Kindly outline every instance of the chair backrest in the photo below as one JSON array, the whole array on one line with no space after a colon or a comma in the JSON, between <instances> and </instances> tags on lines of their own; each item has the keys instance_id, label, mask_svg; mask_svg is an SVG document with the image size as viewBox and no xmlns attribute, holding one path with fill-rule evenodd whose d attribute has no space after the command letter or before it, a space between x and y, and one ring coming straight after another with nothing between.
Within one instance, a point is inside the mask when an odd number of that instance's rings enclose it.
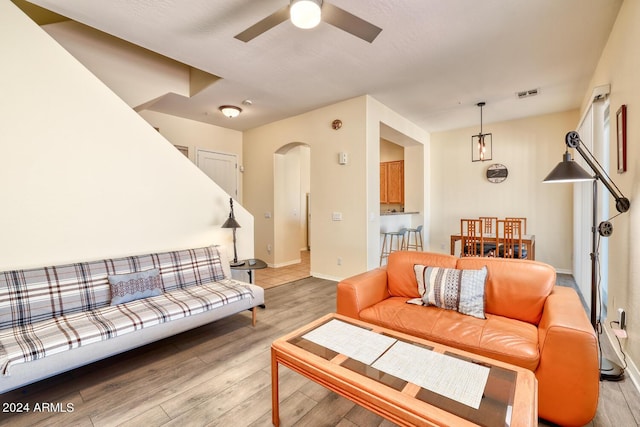
<instances>
[{"instance_id":1,"label":"chair backrest","mask_svg":"<svg viewBox=\"0 0 640 427\"><path fill-rule=\"evenodd\" d=\"M525 251L522 242L522 222L519 220L514 220L506 219L497 221L497 236L501 256L505 258L524 258Z\"/></svg>"},{"instance_id":2,"label":"chair backrest","mask_svg":"<svg viewBox=\"0 0 640 427\"><path fill-rule=\"evenodd\" d=\"M461 219L461 257L470 256L484 256L484 245L483 222L481 219Z\"/></svg>"},{"instance_id":3,"label":"chair backrest","mask_svg":"<svg viewBox=\"0 0 640 427\"><path fill-rule=\"evenodd\" d=\"M484 233L487 234L491 234L495 232L495 228L496 222L499 219L496 217L479 217L483 222Z\"/></svg>"},{"instance_id":4,"label":"chair backrest","mask_svg":"<svg viewBox=\"0 0 640 427\"><path fill-rule=\"evenodd\" d=\"M521 230L522 234L527 234L527 218L525 217L505 217L505 220L511 220L520 221L522 224Z\"/></svg>"}]
</instances>

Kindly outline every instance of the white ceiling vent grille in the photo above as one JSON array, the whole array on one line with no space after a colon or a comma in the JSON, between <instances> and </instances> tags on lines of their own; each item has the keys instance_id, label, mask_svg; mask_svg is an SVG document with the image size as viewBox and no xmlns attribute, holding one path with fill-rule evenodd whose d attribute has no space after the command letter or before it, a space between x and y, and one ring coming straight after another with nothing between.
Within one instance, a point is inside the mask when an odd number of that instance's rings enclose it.
<instances>
[{"instance_id":1,"label":"white ceiling vent grille","mask_svg":"<svg viewBox=\"0 0 640 427\"><path fill-rule=\"evenodd\" d=\"M516 93L517 97L517 98L521 99L538 95L539 91L539 89L535 88L537 89L533 89L524 91L520 91Z\"/></svg>"}]
</instances>

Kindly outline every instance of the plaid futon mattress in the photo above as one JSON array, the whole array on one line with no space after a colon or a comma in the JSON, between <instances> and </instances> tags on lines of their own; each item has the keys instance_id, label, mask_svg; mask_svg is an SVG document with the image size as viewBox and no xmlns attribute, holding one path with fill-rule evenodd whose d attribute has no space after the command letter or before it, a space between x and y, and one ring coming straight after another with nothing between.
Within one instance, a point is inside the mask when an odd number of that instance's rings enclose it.
<instances>
[{"instance_id":1,"label":"plaid futon mattress","mask_svg":"<svg viewBox=\"0 0 640 427\"><path fill-rule=\"evenodd\" d=\"M226 304L253 297L250 287L232 279L222 280L170 291L158 296L83 312L64 315L31 324L18 326L0 331L0 372L4 375L9 375L9 369L12 365L31 361L93 343L106 340L145 328L208 311Z\"/></svg>"}]
</instances>

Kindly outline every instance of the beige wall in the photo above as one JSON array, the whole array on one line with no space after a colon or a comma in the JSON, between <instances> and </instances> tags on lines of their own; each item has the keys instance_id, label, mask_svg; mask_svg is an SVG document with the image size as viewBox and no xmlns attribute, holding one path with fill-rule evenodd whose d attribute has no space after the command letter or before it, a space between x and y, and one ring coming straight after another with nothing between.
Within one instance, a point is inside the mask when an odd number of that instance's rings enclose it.
<instances>
[{"instance_id":1,"label":"beige wall","mask_svg":"<svg viewBox=\"0 0 640 427\"><path fill-rule=\"evenodd\" d=\"M189 67L160 55L74 21L65 21L41 27L77 59L133 108L169 93L189 96Z\"/></svg>"},{"instance_id":2,"label":"beige wall","mask_svg":"<svg viewBox=\"0 0 640 427\"><path fill-rule=\"evenodd\" d=\"M310 149L307 145L295 144L287 147L274 156L274 214L273 218L275 233L278 243L273 249L274 253L274 266L283 266L301 262L300 250L307 247L306 229L307 219L306 195L310 190L309 184L310 180Z\"/></svg>"},{"instance_id":3,"label":"beige wall","mask_svg":"<svg viewBox=\"0 0 640 427\"><path fill-rule=\"evenodd\" d=\"M429 174L425 172L429 163L429 146L430 136L428 132L398 114L371 96L367 96L366 140L367 172L366 180L367 184L367 270L379 266L380 256L380 190L379 185L380 137L405 147L405 209L421 213L413 218L412 226L429 223L429 214L428 209L430 193L429 186ZM426 229L424 233L425 242L429 242L429 233Z\"/></svg>"},{"instance_id":4,"label":"beige wall","mask_svg":"<svg viewBox=\"0 0 640 427\"><path fill-rule=\"evenodd\" d=\"M311 258L312 274L319 277L336 278L345 277L366 270L366 158L363 154L365 150L365 96L349 100L250 130L244 133L244 192L245 206L255 217L255 246L256 256L270 263L275 263L275 248L283 242L276 239L274 231L274 153L289 143L302 143L310 146L310 191L312 199L311 212ZM338 165L338 153L342 151L349 153L348 165ZM334 119L341 119L344 125L337 131L332 129L331 124ZM342 221L332 221L332 212L342 212ZM272 213L272 218L266 218L264 213ZM273 251L267 252L267 245L271 245ZM342 265L338 265L337 258L342 258Z\"/></svg>"},{"instance_id":5,"label":"beige wall","mask_svg":"<svg viewBox=\"0 0 640 427\"><path fill-rule=\"evenodd\" d=\"M189 158L195 165L197 150L200 149L236 155L238 159L239 165L243 165L242 132L200 122L153 111L146 110L139 113L144 119L154 127L159 129L160 134L173 144L188 147ZM240 171L238 175L238 195L237 200L242 203L242 191L243 175Z\"/></svg>"},{"instance_id":6,"label":"beige wall","mask_svg":"<svg viewBox=\"0 0 640 427\"><path fill-rule=\"evenodd\" d=\"M0 49L3 64L0 91L7 102L0 103L0 116L4 118L0 131L0 183L0 197L4 206L0 211L0 270L30 267L220 243L228 245L231 239L229 231L219 229L228 214L228 200L222 191L126 104L10 2L0 2ZM252 236L253 218L240 206L237 212L243 233ZM253 255L252 240L245 238L244 256Z\"/></svg>"},{"instance_id":7,"label":"beige wall","mask_svg":"<svg viewBox=\"0 0 640 427\"><path fill-rule=\"evenodd\" d=\"M610 84L611 140L610 165L611 177L624 195L631 200L631 210L613 220L614 232L609 239L609 289L608 308L609 318L603 324L608 327L610 321L616 319L616 309L622 308L626 309L628 322L627 331L629 338L622 341L630 367L628 372L639 385L640 375L638 371L640 360L640 153L637 148L640 136L640 81L637 76L640 66L640 1L626 0L623 4L600 61L592 78L590 87L583 104L583 111L590 100L591 89L604 84ZM616 153L615 113L623 103L628 107L627 114L628 168L627 173L617 174ZM609 211L613 214L617 213L612 202ZM613 339L613 348L618 348L617 342ZM606 193L601 197L608 197Z\"/></svg>"},{"instance_id":8,"label":"beige wall","mask_svg":"<svg viewBox=\"0 0 640 427\"><path fill-rule=\"evenodd\" d=\"M395 161L400 160L404 160L404 148L399 145L381 138L380 143L380 161L383 162Z\"/></svg>"},{"instance_id":9,"label":"beige wall","mask_svg":"<svg viewBox=\"0 0 640 427\"><path fill-rule=\"evenodd\" d=\"M276 245L284 244L275 232L275 219L264 214L274 212L274 153L290 143L301 143L310 146L311 240L311 269L314 276L335 279L347 277L377 266L379 261L380 239L379 171L381 127L394 129L394 136L403 144L412 146L412 153L424 159L428 150L423 149L428 139L427 133L369 96L361 96L244 132L244 152L245 172L244 176L245 206L256 217L256 255L270 263L276 263ZM420 211L424 212L425 207L423 161L410 162L408 173L412 181L411 190L416 192ZM349 160L347 165L339 165L337 156L339 152L347 152ZM330 128L334 119L341 119L344 125L337 131ZM342 221L331 220L333 212L342 214ZM271 253L267 249L268 245L272 246Z\"/></svg>"},{"instance_id":10,"label":"beige wall","mask_svg":"<svg viewBox=\"0 0 640 427\"><path fill-rule=\"evenodd\" d=\"M491 161L481 162L471 162L471 135L478 131L475 127L431 134L432 160L430 164L431 194L430 250L448 253L450 249L449 236L460 228L460 218L475 218L481 216L504 216L527 217L527 231L536 235L536 259L550 264L560 271L571 272L572 266L572 194L571 186L543 184L542 180L561 159L565 148L564 137L567 131L574 129L578 120L578 111L567 112L498 123L487 124L485 131L493 133L493 157ZM488 182L485 175L487 166L494 163L502 163L508 168L509 176L504 182L497 184Z\"/></svg>"}]
</instances>

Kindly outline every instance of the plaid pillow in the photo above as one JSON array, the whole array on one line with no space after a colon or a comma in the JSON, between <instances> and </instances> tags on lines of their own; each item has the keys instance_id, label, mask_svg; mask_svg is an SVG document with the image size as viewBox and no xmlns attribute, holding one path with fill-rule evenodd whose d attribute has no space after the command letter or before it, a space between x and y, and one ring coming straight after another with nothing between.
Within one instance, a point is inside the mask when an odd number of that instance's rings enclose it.
<instances>
[{"instance_id":1,"label":"plaid pillow","mask_svg":"<svg viewBox=\"0 0 640 427\"><path fill-rule=\"evenodd\" d=\"M463 314L485 319L484 309L485 283L487 275L487 267L477 270L463 270L438 267L432 267L421 265L415 265L414 270L416 277L422 305L432 305L449 310L455 310ZM420 301L420 298L416 301L411 300L412 304Z\"/></svg>"}]
</instances>

